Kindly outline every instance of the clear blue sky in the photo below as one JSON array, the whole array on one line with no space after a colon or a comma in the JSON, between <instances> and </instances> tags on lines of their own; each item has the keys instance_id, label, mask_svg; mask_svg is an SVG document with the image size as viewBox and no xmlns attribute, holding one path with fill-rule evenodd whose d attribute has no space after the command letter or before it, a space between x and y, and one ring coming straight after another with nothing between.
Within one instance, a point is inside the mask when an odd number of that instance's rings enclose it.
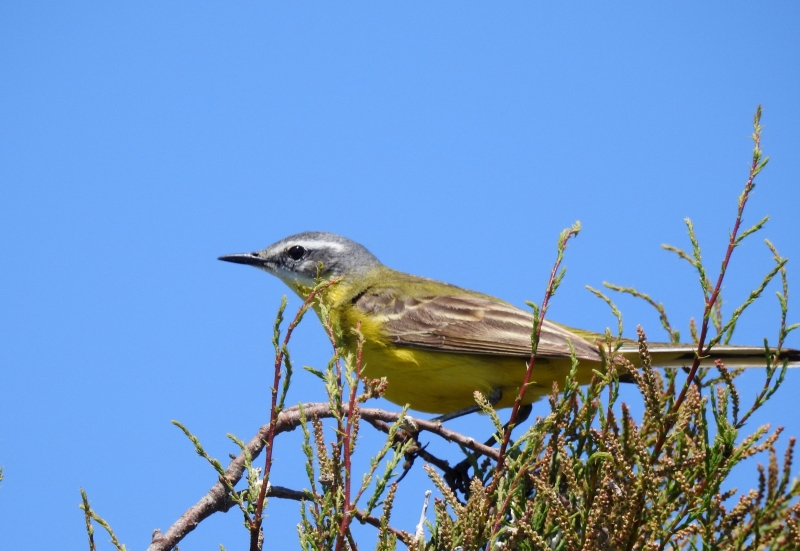
<instances>
[{"instance_id":1,"label":"clear blue sky","mask_svg":"<svg viewBox=\"0 0 800 551\"><path fill-rule=\"evenodd\" d=\"M693 218L710 267L716 272L747 170L751 118L757 104L764 104L764 151L772 157L748 208L746 223L773 216L763 233L790 259L790 280L797 298L800 216L800 3L584 3L580 4L436 2L318 4L147 2L5 2L0 5L0 459L6 478L0 489L0 549L85 547L78 489L85 486L94 505L132 549L144 549L154 528L165 528L216 479L169 420L180 419L222 460L232 451L226 431L248 439L267 418L267 405L256 394L269 392L270 324L284 289L280 282L255 270L216 261L220 254L252 251L299 230L330 230L362 242L389 266L490 293L522 306L525 299L540 301L559 230L580 219L585 230L568 250L568 277L551 310L551 319L600 331L613 322L607 308L582 287L607 281L636 286L662 300L686 336L688 318L702 313L701 297L694 273L659 247L664 242L688 247L682 218ZM725 288L728 312L756 286L772 260L758 236L736 252ZM242 547L246 537L237 513L214 517L180 545L184 551ZM741 322L735 342L755 344L777 333L776 287ZM800 372L792 372L772 405L749 426L771 421L800 436L797 408ZM311 317L294 340L297 365L325 366L329 344ZM295 434L279 440L273 481L291 487L304 487ZM297 503L270 501L266 530L289 548L296 542ZM400 528L413 529L427 482L418 467L400 493L408 508L395 516ZM621 297L629 337L640 322L653 340L665 338L653 312ZM289 401L318 399L321 391L311 376L299 375ZM754 463L735 482L743 490L755 483ZM762 381L757 372L747 378L747 400ZM794 301L790 321L800 320L800 306Z\"/></svg>"}]
</instances>

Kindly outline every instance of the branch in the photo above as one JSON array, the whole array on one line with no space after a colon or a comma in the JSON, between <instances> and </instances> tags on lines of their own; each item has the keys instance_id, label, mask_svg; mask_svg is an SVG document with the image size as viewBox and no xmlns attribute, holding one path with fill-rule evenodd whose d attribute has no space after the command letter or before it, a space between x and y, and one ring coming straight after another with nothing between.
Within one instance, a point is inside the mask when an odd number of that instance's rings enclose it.
<instances>
[{"instance_id":1,"label":"branch","mask_svg":"<svg viewBox=\"0 0 800 551\"><path fill-rule=\"evenodd\" d=\"M169 551L191 532L205 519L217 512L224 512L231 507L225 484L217 481L199 501L184 512L166 532L155 534L147 551ZM443 427L440 423L405 416L407 420L413 423L417 429L435 434L450 442L455 442L475 452L497 459L498 451L461 434ZM274 424L274 435L295 430L300 424L300 405L285 408L277 417ZM391 412L375 408L359 408L360 417L371 423L381 421L391 423L396 422L402 415L398 412ZM226 483L233 487L241 480L244 470L245 457L243 452L230 462L225 472ZM245 446L253 460L263 451L265 442L270 430L270 423L262 426L256 434ZM302 406L308 419L315 417L320 418L330 418L334 416L329 403L307 403ZM271 491L279 491L279 487L272 487ZM276 494L277 497L292 497Z\"/></svg>"},{"instance_id":2,"label":"branch","mask_svg":"<svg viewBox=\"0 0 800 551\"><path fill-rule=\"evenodd\" d=\"M306 491L296 490L280 486L270 486L265 494L269 497L298 501L306 500L315 497ZM381 527L379 518L367 514L363 511L354 507L351 512L356 519L361 523L368 524L377 528ZM413 545L413 537L408 532L387 526L387 530L391 533L395 534L404 544L410 547ZM228 501L225 508L219 512L226 512L235 505L232 501Z\"/></svg>"}]
</instances>

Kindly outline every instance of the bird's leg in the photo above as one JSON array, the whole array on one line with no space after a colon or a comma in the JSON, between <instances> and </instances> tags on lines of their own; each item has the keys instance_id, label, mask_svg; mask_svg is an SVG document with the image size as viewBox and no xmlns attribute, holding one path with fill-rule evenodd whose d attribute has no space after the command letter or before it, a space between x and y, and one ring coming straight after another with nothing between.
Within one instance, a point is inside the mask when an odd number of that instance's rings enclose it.
<instances>
[{"instance_id":1,"label":"bird's leg","mask_svg":"<svg viewBox=\"0 0 800 551\"><path fill-rule=\"evenodd\" d=\"M406 432L414 439L414 443L410 447L405 455L405 461L403 467L403 472L396 482L398 482L403 479L412 467L416 457L421 456L427 461L439 467L445 473L445 479L454 491L460 490L466 494L468 488L469 480L464 478L461 473L449 467L449 464L445 461L439 460L437 462L435 457L424 450L427 445L421 445L417 438L417 433L412 430ZM462 409L432 418L431 421L440 423L466 415L481 411L480 407L476 404ZM502 397L502 391L499 389L494 389L487 398L487 399L492 406L496 405ZM491 445L494 441L493 439L485 445Z\"/></svg>"},{"instance_id":2,"label":"bird's leg","mask_svg":"<svg viewBox=\"0 0 800 551\"><path fill-rule=\"evenodd\" d=\"M455 411L432 418L430 421L439 423L443 423L450 420L474 413L481 411L481 409L477 404L470 406ZM492 406L497 405L501 399L503 394L501 389L495 388L487 397L487 399Z\"/></svg>"},{"instance_id":3,"label":"bird's leg","mask_svg":"<svg viewBox=\"0 0 800 551\"><path fill-rule=\"evenodd\" d=\"M527 420L532 410L532 404L521 405L517 414L517 418L514 427ZM493 446L496 442L496 434L493 434L490 438L485 441L484 445L489 446ZM510 421L503 426L503 432L509 429ZM480 456L479 453L476 458Z\"/></svg>"},{"instance_id":4,"label":"bird's leg","mask_svg":"<svg viewBox=\"0 0 800 551\"><path fill-rule=\"evenodd\" d=\"M432 418L430 421L438 423L442 423L456 418L471 414L480 411L479 406L473 405L455 411Z\"/></svg>"},{"instance_id":5,"label":"bird's leg","mask_svg":"<svg viewBox=\"0 0 800 551\"><path fill-rule=\"evenodd\" d=\"M404 454L405 458L403 465L403 472L395 482L399 483L411 469L416 458L420 457L425 461L435 466L443 472L445 479L449 478L455 478L453 470L450 466L448 461L438 458L426 450L427 444L421 444L418 438L419 433L413 423L409 423L409 426L405 427L396 434L394 446L402 446L402 443L411 439L411 443ZM386 427L386 432L388 432L388 425ZM379 427L381 431L384 427ZM461 491L465 491L466 487Z\"/></svg>"},{"instance_id":6,"label":"bird's leg","mask_svg":"<svg viewBox=\"0 0 800 551\"><path fill-rule=\"evenodd\" d=\"M402 481L411 469L415 461L416 457L425 454L425 448L428 444L422 445L417 438L417 433L411 433L408 437L413 439L413 443L408 448L404 455L405 456L405 460L403 464L403 472L394 483Z\"/></svg>"},{"instance_id":7,"label":"bird's leg","mask_svg":"<svg viewBox=\"0 0 800 551\"><path fill-rule=\"evenodd\" d=\"M473 462L477 462L481 455L478 451L474 455L469 456L453 467L452 471L458 475L452 478L462 481L468 481L464 487L468 487L468 482L470 478L468 475L468 471ZM514 428L529 418L532 409L532 404L521 405L518 411ZM483 443L487 446L493 446L497 441L497 433L495 433ZM509 429L510 421L503 426L503 432ZM452 488L453 486L445 475L445 479Z\"/></svg>"},{"instance_id":8,"label":"bird's leg","mask_svg":"<svg viewBox=\"0 0 800 551\"><path fill-rule=\"evenodd\" d=\"M464 493L465 499L469 499L469 483L471 478L468 473L470 467L477 464L477 460L481 457L481 453L476 453L467 457L456 465L448 470L444 472L444 480L455 493L459 490ZM462 409L433 419L440 422L472 413L481 409L477 406ZM517 417L514 424L515 427L528 419L532 410L532 405L528 404L521 406L518 410ZM499 403L502 397L502 390L496 389L487 397L490 404L494 406ZM497 443L497 433L495 433L483 443L487 446L492 446ZM503 432L509 429L510 421L503 426Z\"/></svg>"}]
</instances>

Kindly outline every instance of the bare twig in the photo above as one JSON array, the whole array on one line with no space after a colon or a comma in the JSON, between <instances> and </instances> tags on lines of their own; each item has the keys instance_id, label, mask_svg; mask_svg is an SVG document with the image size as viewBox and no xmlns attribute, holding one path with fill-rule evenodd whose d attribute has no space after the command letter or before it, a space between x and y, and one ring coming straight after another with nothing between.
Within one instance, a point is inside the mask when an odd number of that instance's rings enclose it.
<instances>
[{"instance_id":1,"label":"bare twig","mask_svg":"<svg viewBox=\"0 0 800 551\"><path fill-rule=\"evenodd\" d=\"M365 515L364 512L358 509L353 509L353 516L362 523L365 523L380 529L381 527L380 519L369 515ZM387 531L397 536L400 541L410 548L415 544L413 536L405 531L394 528L390 526L386 526Z\"/></svg>"},{"instance_id":2,"label":"bare twig","mask_svg":"<svg viewBox=\"0 0 800 551\"><path fill-rule=\"evenodd\" d=\"M315 497L307 491L296 490L280 486L271 485L267 492L267 496L282 499L297 501L309 500ZM381 527L379 518L369 515L356 507L351 510L352 515L360 522L379 528ZM387 530L396 535L407 547L413 545L413 537L408 532L387 526ZM231 501L228 501L223 509L218 512L226 512L235 504Z\"/></svg>"}]
</instances>

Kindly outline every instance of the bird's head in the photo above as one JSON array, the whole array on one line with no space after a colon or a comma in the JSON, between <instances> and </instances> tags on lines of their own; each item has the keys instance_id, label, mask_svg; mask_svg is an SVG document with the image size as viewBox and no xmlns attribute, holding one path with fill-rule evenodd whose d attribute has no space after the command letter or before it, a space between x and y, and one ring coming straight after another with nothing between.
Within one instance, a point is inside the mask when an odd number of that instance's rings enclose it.
<instances>
[{"instance_id":1,"label":"bird's head","mask_svg":"<svg viewBox=\"0 0 800 551\"><path fill-rule=\"evenodd\" d=\"M373 268L381 265L377 258L361 245L342 236L325 232L305 232L287 237L257 252L227 255L219 257L220 260L242 264L252 265L278 277L297 293L303 295L314 286L317 276L324 280L330 280L337 277L347 278L363 274Z\"/></svg>"}]
</instances>

